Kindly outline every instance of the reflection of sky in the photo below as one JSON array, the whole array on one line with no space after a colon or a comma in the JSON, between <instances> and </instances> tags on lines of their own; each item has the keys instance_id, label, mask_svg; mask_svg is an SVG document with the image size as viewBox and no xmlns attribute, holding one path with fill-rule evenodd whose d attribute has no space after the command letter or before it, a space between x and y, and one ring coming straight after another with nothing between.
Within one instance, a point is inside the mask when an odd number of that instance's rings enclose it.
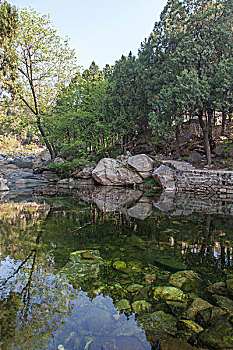
<instances>
[{"instance_id":1,"label":"reflection of sky","mask_svg":"<svg viewBox=\"0 0 233 350\"><path fill-rule=\"evenodd\" d=\"M6 296L13 290L16 292L20 292L24 283L25 278L25 274L22 270L22 269L17 273L15 274L18 268L21 264L20 260L19 262L18 262L8 256L3 260L0 260L0 298ZM2 284L8 279L10 280L4 285L4 289L2 289Z\"/></svg>"}]
</instances>

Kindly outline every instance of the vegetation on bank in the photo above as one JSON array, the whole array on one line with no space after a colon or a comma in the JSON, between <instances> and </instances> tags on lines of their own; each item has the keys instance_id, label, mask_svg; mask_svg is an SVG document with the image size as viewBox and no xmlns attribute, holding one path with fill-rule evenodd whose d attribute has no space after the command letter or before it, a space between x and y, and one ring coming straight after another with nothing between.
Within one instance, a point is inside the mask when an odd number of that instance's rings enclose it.
<instances>
[{"instance_id":1,"label":"vegetation on bank","mask_svg":"<svg viewBox=\"0 0 233 350\"><path fill-rule=\"evenodd\" d=\"M0 3L0 135L13 135L30 140L39 136L54 159L59 154L70 161L76 160L87 162L106 156L114 156L133 149L143 143L156 153L166 148L173 140L176 157L184 156L181 152L181 135L185 135L187 125L191 120L198 121L208 165L212 160L211 155L216 146L214 140L214 130L218 114L221 119L221 134L225 135L227 126L231 125L233 84L233 37L232 32L233 8L231 0L169 0L148 39L143 42L136 57L130 52L127 57L123 56L112 66L107 65L101 70L94 62L83 73L77 65L74 51L69 48L69 43L58 36L47 15L40 16L32 8L19 10L5 1ZM232 140L227 140L227 147L232 147Z\"/></svg>"}]
</instances>

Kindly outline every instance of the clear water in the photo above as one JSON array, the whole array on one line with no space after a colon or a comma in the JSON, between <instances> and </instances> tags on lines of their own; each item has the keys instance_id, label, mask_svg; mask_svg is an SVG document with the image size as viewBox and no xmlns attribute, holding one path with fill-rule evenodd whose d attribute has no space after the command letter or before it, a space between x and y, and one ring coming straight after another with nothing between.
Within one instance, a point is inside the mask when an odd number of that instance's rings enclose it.
<instances>
[{"instance_id":1,"label":"clear water","mask_svg":"<svg viewBox=\"0 0 233 350\"><path fill-rule=\"evenodd\" d=\"M77 198L59 198L55 199L41 198L36 200L32 199L17 203L10 201L2 202L0 208L0 225L1 251L0 274L0 302L1 310L0 319L1 341L0 350L35 349L85 350L102 349L162 349L163 340L176 339L199 347L203 346L196 334L191 336L179 330L170 329L160 317L159 311L171 315L176 322L180 317L164 300L157 301L153 297L153 288L169 285L170 275L185 269L195 271L201 279L201 287L187 293L190 301L195 296L212 303L205 289L217 282L225 282L233 272L232 252L233 242L233 218L229 216L196 214L185 216L158 215L154 212L144 220L129 217L120 211L104 213L95 206L84 202ZM149 307L136 312L132 304L140 299L148 303ZM127 304L123 309L119 302L123 299L127 299Z\"/></svg>"}]
</instances>

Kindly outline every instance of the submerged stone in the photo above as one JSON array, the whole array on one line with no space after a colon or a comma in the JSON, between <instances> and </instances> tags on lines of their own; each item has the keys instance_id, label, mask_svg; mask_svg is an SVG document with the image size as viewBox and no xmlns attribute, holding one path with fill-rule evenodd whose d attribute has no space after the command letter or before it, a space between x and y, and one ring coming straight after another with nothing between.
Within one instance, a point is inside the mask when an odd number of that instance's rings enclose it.
<instances>
[{"instance_id":1,"label":"submerged stone","mask_svg":"<svg viewBox=\"0 0 233 350\"><path fill-rule=\"evenodd\" d=\"M126 263L123 261L115 261L113 264L113 268L117 269L118 270L125 269L126 267Z\"/></svg>"},{"instance_id":2,"label":"submerged stone","mask_svg":"<svg viewBox=\"0 0 233 350\"><path fill-rule=\"evenodd\" d=\"M185 342L182 340L174 338L169 336L164 336L160 341L160 350L192 350L196 349L194 348L189 344Z\"/></svg>"},{"instance_id":3,"label":"submerged stone","mask_svg":"<svg viewBox=\"0 0 233 350\"><path fill-rule=\"evenodd\" d=\"M177 330L176 323L177 321L175 317L169 314L162 311L157 311L151 314L145 314L139 317L139 321L142 326L142 328L149 332L151 334L152 332L154 337L160 337L167 334L174 334Z\"/></svg>"},{"instance_id":4,"label":"submerged stone","mask_svg":"<svg viewBox=\"0 0 233 350\"><path fill-rule=\"evenodd\" d=\"M133 285L129 285L127 288L128 291L132 293L134 293L140 291L143 287L143 285L137 284L131 284Z\"/></svg>"},{"instance_id":5,"label":"submerged stone","mask_svg":"<svg viewBox=\"0 0 233 350\"><path fill-rule=\"evenodd\" d=\"M198 338L197 338L200 345L209 349L229 349L229 350L233 348L233 328L227 325L228 324L223 324L221 323L198 334Z\"/></svg>"},{"instance_id":6,"label":"submerged stone","mask_svg":"<svg viewBox=\"0 0 233 350\"><path fill-rule=\"evenodd\" d=\"M165 268L170 270L175 271L185 270L186 268L185 264L181 261L179 261L176 257L170 256L172 255L168 253L166 256L164 253L164 256L160 254L159 256L155 258L155 264L158 264Z\"/></svg>"},{"instance_id":7,"label":"submerged stone","mask_svg":"<svg viewBox=\"0 0 233 350\"><path fill-rule=\"evenodd\" d=\"M187 298L183 291L175 287L165 286L159 286L161 287L157 287L153 288L153 297L155 301L166 300L181 301L185 301Z\"/></svg>"},{"instance_id":8,"label":"submerged stone","mask_svg":"<svg viewBox=\"0 0 233 350\"><path fill-rule=\"evenodd\" d=\"M195 318L195 321L202 326L202 327L207 328L221 322L224 323L227 321L228 315L229 315L227 311L222 310L221 308L215 306L210 308L202 310L198 312Z\"/></svg>"},{"instance_id":9,"label":"submerged stone","mask_svg":"<svg viewBox=\"0 0 233 350\"><path fill-rule=\"evenodd\" d=\"M177 322L177 326L178 330L185 330L190 332L194 334L197 334L203 331L203 328L195 322L191 320L180 320Z\"/></svg>"},{"instance_id":10,"label":"submerged stone","mask_svg":"<svg viewBox=\"0 0 233 350\"><path fill-rule=\"evenodd\" d=\"M128 300L127 299L123 299L119 301L115 304L115 308L116 306L120 311L130 309L130 304Z\"/></svg>"},{"instance_id":11,"label":"submerged stone","mask_svg":"<svg viewBox=\"0 0 233 350\"><path fill-rule=\"evenodd\" d=\"M191 320L195 318L196 314L200 311L214 306L210 304L210 303L198 297L194 299L192 303L189 307L185 312L183 315L184 318L191 319Z\"/></svg>"},{"instance_id":12,"label":"submerged stone","mask_svg":"<svg viewBox=\"0 0 233 350\"><path fill-rule=\"evenodd\" d=\"M229 279L226 281L227 285L227 289L230 295L233 296L233 278Z\"/></svg>"},{"instance_id":13,"label":"submerged stone","mask_svg":"<svg viewBox=\"0 0 233 350\"><path fill-rule=\"evenodd\" d=\"M218 295L213 295L212 297L213 299L220 308L230 313L233 313L233 300L230 299L224 296Z\"/></svg>"},{"instance_id":14,"label":"submerged stone","mask_svg":"<svg viewBox=\"0 0 233 350\"><path fill-rule=\"evenodd\" d=\"M209 286L208 285L207 292L210 294L227 295L227 291L226 284L223 282L218 282L214 284L213 284Z\"/></svg>"},{"instance_id":15,"label":"submerged stone","mask_svg":"<svg viewBox=\"0 0 233 350\"><path fill-rule=\"evenodd\" d=\"M192 291L200 287L202 281L201 280L198 275L198 274L191 270L188 270L184 271L179 271L175 273L170 276L169 281L170 284L187 292Z\"/></svg>"},{"instance_id":16,"label":"submerged stone","mask_svg":"<svg viewBox=\"0 0 233 350\"><path fill-rule=\"evenodd\" d=\"M166 301L166 304L173 315L178 316L182 314L187 307L187 302L173 301Z\"/></svg>"},{"instance_id":17,"label":"submerged stone","mask_svg":"<svg viewBox=\"0 0 233 350\"><path fill-rule=\"evenodd\" d=\"M150 309L151 305L151 304L144 300L139 300L132 303L132 308L134 312L138 313L138 314L146 311Z\"/></svg>"}]
</instances>

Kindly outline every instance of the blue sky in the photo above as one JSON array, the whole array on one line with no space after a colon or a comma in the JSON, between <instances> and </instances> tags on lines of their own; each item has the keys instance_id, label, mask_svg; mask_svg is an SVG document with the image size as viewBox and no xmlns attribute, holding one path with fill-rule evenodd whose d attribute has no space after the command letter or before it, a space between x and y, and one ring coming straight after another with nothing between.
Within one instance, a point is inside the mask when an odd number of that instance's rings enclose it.
<instances>
[{"instance_id":1,"label":"blue sky","mask_svg":"<svg viewBox=\"0 0 233 350\"><path fill-rule=\"evenodd\" d=\"M65 38L67 36L71 39L70 46L76 49L79 64L85 68L89 67L93 60L102 68L107 64L112 64L121 57L122 53L127 56L130 50L136 55L141 42L149 35L153 28L155 21L159 19L159 16L167 1L165 0L85 0L9 0L10 3L20 7L33 7L38 13L45 14L49 13L53 24L58 31L59 35Z\"/></svg>"}]
</instances>

